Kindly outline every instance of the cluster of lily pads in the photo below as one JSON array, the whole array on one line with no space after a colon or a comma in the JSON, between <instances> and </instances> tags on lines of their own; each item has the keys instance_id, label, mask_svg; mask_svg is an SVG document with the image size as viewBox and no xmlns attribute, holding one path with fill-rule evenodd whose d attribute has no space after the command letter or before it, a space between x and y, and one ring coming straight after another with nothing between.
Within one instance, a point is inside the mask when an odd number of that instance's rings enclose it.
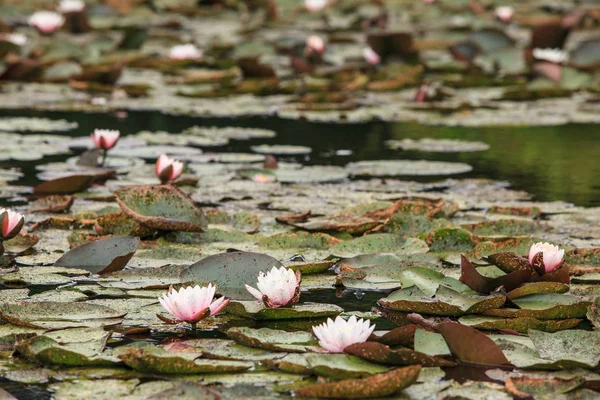
<instances>
[{"instance_id":1,"label":"cluster of lily pads","mask_svg":"<svg viewBox=\"0 0 600 400\"><path fill-rule=\"evenodd\" d=\"M96 130L88 138L55 137L66 150L62 160L37 165L39 185L3 185L2 198L15 202L3 217L5 251L0 277L0 376L9 382L42 387L58 399L170 396L245 398L259 397L366 398L500 398L538 396L552 387L566 396L596 396L600 316L598 310L598 211L561 202L539 203L499 182L455 178L425 183L398 179L406 175L451 175L470 170L468 164L426 161L358 161L345 167L301 166L286 158L311 151L297 146L252 146L253 153L203 153L190 143L274 137L274 132L254 129L192 127L178 134L159 132L121 136L118 131ZM484 142L405 140L387 143L391 147L486 151ZM40 119L5 119L12 130L39 129ZM68 130L67 121L45 121L43 125ZM474 367L478 374L465 373L465 366ZM68 155L69 148L82 153L77 156Z\"/></svg>"},{"instance_id":2,"label":"cluster of lily pads","mask_svg":"<svg viewBox=\"0 0 600 400\"><path fill-rule=\"evenodd\" d=\"M407 1L336 0L313 2L261 0L159 0L151 2L66 0L59 2L30 1L26 4L10 3L1 6L3 28L0 32L0 80L5 90L0 95L3 103L11 107L74 110L156 110L197 115L272 115L319 120L415 120L432 124L470 125L585 122L598 121L597 94L600 61L597 7L572 1L549 6L542 1ZM550 115L543 110L550 105L558 111Z\"/></svg>"}]
</instances>

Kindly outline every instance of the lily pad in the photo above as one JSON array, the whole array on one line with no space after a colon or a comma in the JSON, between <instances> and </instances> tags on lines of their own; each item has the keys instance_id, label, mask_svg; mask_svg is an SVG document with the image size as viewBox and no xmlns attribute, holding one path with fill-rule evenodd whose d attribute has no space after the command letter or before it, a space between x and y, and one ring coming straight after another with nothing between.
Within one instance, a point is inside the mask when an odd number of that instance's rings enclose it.
<instances>
[{"instance_id":1,"label":"lily pad","mask_svg":"<svg viewBox=\"0 0 600 400\"><path fill-rule=\"evenodd\" d=\"M521 308L517 309L508 308L500 309L491 309L483 312L484 315L491 316L508 318L523 317L528 317L545 320L550 319L581 318L585 318L586 312L591 303L579 297L565 294L544 293L525 296L514 299L513 302Z\"/></svg>"},{"instance_id":2,"label":"lily pad","mask_svg":"<svg viewBox=\"0 0 600 400\"><path fill-rule=\"evenodd\" d=\"M341 257L352 257L357 255L375 253L391 253L399 255L409 255L422 253L426 253L429 249L426 243L421 240L413 238L403 238L397 235L389 234L378 234L376 235L369 235L342 242L336 245L331 248L331 253L336 256Z\"/></svg>"},{"instance_id":3,"label":"lily pad","mask_svg":"<svg viewBox=\"0 0 600 400\"><path fill-rule=\"evenodd\" d=\"M140 239L136 237L125 236L123 237L115 237L108 239L99 240L82 245L71 250L66 253L55 262L55 266L70 268L78 268L87 270L93 273L102 274L118 271L124 268L137 250L140 243Z\"/></svg>"},{"instance_id":4,"label":"lily pad","mask_svg":"<svg viewBox=\"0 0 600 400\"><path fill-rule=\"evenodd\" d=\"M267 328L255 329L247 327L230 328L227 332L227 336L239 343L246 346L273 351L278 351L298 353L303 353L309 350L318 348L318 344L316 339L311 333L298 331L299 332L288 332L280 330L276 330Z\"/></svg>"},{"instance_id":5,"label":"lily pad","mask_svg":"<svg viewBox=\"0 0 600 400\"><path fill-rule=\"evenodd\" d=\"M349 345L344 351L349 354L357 356L372 362L398 366L411 365L420 365L423 367L444 367L453 366L454 363L443 358L431 356L417 351L406 348L395 348L393 349L388 346L381 343L373 342L365 342Z\"/></svg>"},{"instance_id":6,"label":"lily pad","mask_svg":"<svg viewBox=\"0 0 600 400\"><path fill-rule=\"evenodd\" d=\"M459 174L472 171L472 167L463 163L458 163L435 161L428 161L422 160L418 161L406 160L398 161L394 160L386 161L361 161L348 164L347 168L352 176L365 177L383 177L406 176L435 176Z\"/></svg>"},{"instance_id":7,"label":"lily pad","mask_svg":"<svg viewBox=\"0 0 600 400\"><path fill-rule=\"evenodd\" d=\"M488 144L481 142L468 141L462 140L440 139L435 139L425 138L416 140L408 138L400 140L390 140L385 142L386 146L394 150L400 149L405 150L414 150L428 152L469 152L484 151L490 148Z\"/></svg>"},{"instance_id":8,"label":"lily pad","mask_svg":"<svg viewBox=\"0 0 600 400\"><path fill-rule=\"evenodd\" d=\"M460 317L459 322L465 325L484 330L510 330L518 332L526 335L529 329L533 329L548 332L554 332L562 330L571 329L577 327L582 321L582 319L573 318L560 320L540 320L529 317L505 318L500 318L471 315Z\"/></svg>"},{"instance_id":9,"label":"lily pad","mask_svg":"<svg viewBox=\"0 0 600 400\"><path fill-rule=\"evenodd\" d=\"M179 189L170 185L157 185L155 186L135 186L122 188L115 192L117 202L125 214L137 222L150 228L158 230L167 230L201 232L207 227L207 220L201 209L186 195Z\"/></svg>"},{"instance_id":10,"label":"lily pad","mask_svg":"<svg viewBox=\"0 0 600 400\"><path fill-rule=\"evenodd\" d=\"M261 302L255 301L233 301L228 305L227 312L242 317L257 320L274 320L297 319L323 318L328 317L334 317L343 312L342 308L333 304L326 304L310 303L296 304L290 307L274 308L267 308Z\"/></svg>"}]
</instances>

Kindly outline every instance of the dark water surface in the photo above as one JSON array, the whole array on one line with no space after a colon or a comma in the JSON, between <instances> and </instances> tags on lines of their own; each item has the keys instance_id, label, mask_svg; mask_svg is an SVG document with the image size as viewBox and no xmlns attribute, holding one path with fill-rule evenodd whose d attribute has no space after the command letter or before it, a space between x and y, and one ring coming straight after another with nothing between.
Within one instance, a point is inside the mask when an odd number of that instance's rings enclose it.
<instances>
[{"instance_id":1,"label":"dark water surface","mask_svg":"<svg viewBox=\"0 0 600 400\"><path fill-rule=\"evenodd\" d=\"M276 138L245 141L231 141L227 146L204 148L205 151L224 151L249 152L252 145L267 143L310 146L314 152L308 157L296 157L292 159L307 164L322 164L343 165L349 162L359 160L396 159L419 159L464 162L473 166L473 172L453 177L488 178L510 182L513 188L528 191L538 201L562 200L583 206L600 206L600 125L570 125L543 127L491 127L477 128L428 126L406 123L373 122L362 124L317 123L300 120L289 120L276 117L212 118L167 115L155 112L129 112L128 117L121 119L109 114L95 113L8 111L0 111L0 116L32 116L58 119L62 118L79 123L79 127L69 133L76 136L87 135L95 128L118 129L124 134L131 134L143 130L177 132L194 125L223 127L228 126L252 127L270 129L277 132ZM466 153L434 153L413 151L389 150L383 145L387 139L426 138L474 140L487 143L492 147L487 151ZM22 184L32 184L36 182L31 163L1 162L0 166L21 166L27 174ZM335 151L341 149L352 150L352 156L336 156Z\"/></svg>"}]
</instances>

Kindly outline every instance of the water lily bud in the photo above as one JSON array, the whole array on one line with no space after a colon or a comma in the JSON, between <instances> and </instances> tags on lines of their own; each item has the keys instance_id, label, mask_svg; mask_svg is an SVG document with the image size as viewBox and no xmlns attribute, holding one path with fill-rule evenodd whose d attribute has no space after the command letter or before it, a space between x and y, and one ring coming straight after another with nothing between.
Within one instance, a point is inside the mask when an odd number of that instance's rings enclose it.
<instances>
[{"instance_id":1,"label":"water lily bud","mask_svg":"<svg viewBox=\"0 0 600 400\"><path fill-rule=\"evenodd\" d=\"M373 65L377 65L381 62L381 58L371 47L367 47L363 49L363 57L368 64Z\"/></svg>"},{"instance_id":2,"label":"water lily bud","mask_svg":"<svg viewBox=\"0 0 600 400\"><path fill-rule=\"evenodd\" d=\"M115 146L120 136L120 132L117 130L97 129L90 135L96 147L97 148L103 150L109 150Z\"/></svg>"},{"instance_id":3,"label":"water lily bud","mask_svg":"<svg viewBox=\"0 0 600 400\"><path fill-rule=\"evenodd\" d=\"M500 21L506 23L507 23L511 22L514 14L514 10L513 7L509 6L501 6L496 8L494 13L496 18Z\"/></svg>"},{"instance_id":4,"label":"water lily bud","mask_svg":"<svg viewBox=\"0 0 600 400\"><path fill-rule=\"evenodd\" d=\"M350 317L347 321L339 316L334 321L329 318L325 323L312 327L313 332L319 340L319 345L330 352L337 353L342 353L347 346L357 343L362 343L368 340L376 325L370 326L370 321L361 319L357 320L355 316Z\"/></svg>"},{"instance_id":5,"label":"water lily bud","mask_svg":"<svg viewBox=\"0 0 600 400\"><path fill-rule=\"evenodd\" d=\"M7 240L12 238L16 236L21 230L24 223L24 216L21 214L8 209L3 209L3 207L0 211L0 217L2 228L2 239Z\"/></svg>"},{"instance_id":6,"label":"water lily bud","mask_svg":"<svg viewBox=\"0 0 600 400\"><path fill-rule=\"evenodd\" d=\"M539 242L534 244L530 247L529 256L529 263L533 265L534 259L538 253L542 252L543 256L543 261L545 272L548 273L553 271L559 268L562 264L564 260L564 251L557 246L546 242L546 243Z\"/></svg>"},{"instance_id":7,"label":"water lily bud","mask_svg":"<svg viewBox=\"0 0 600 400\"><path fill-rule=\"evenodd\" d=\"M60 14L55 12L49 11L38 11L31 15L28 21L29 25L35 28L42 33L47 34L51 33L59 29L63 25L65 21L64 17Z\"/></svg>"},{"instance_id":8,"label":"water lily bud","mask_svg":"<svg viewBox=\"0 0 600 400\"><path fill-rule=\"evenodd\" d=\"M314 52L318 54L322 54L325 50L325 42L320 36L314 35L307 37L306 44L306 51L307 53Z\"/></svg>"},{"instance_id":9,"label":"water lily bud","mask_svg":"<svg viewBox=\"0 0 600 400\"><path fill-rule=\"evenodd\" d=\"M175 180L183 173L184 167L183 163L174 159L170 158L163 154L157 159L155 171L162 183Z\"/></svg>"},{"instance_id":10,"label":"water lily bud","mask_svg":"<svg viewBox=\"0 0 600 400\"><path fill-rule=\"evenodd\" d=\"M329 2L329 0L305 0L304 2L304 6L307 11L312 12L319 12L326 8Z\"/></svg>"},{"instance_id":11,"label":"water lily bud","mask_svg":"<svg viewBox=\"0 0 600 400\"><path fill-rule=\"evenodd\" d=\"M158 298L161 305L172 315L180 321L194 324L203 319L209 316L214 316L228 305L229 300L224 297L214 300L216 287L210 284L206 287L201 287L197 285L193 287L180 288L178 292L171 287L167 293Z\"/></svg>"},{"instance_id":12,"label":"water lily bud","mask_svg":"<svg viewBox=\"0 0 600 400\"><path fill-rule=\"evenodd\" d=\"M259 273L257 286L258 290L248 285L245 285L246 289L256 298L264 303L267 308L274 308L285 307L297 302L300 296L301 275L299 271L295 272L291 269L286 268L282 266L278 270L275 266L266 274L262 271Z\"/></svg>"}]
</instances>

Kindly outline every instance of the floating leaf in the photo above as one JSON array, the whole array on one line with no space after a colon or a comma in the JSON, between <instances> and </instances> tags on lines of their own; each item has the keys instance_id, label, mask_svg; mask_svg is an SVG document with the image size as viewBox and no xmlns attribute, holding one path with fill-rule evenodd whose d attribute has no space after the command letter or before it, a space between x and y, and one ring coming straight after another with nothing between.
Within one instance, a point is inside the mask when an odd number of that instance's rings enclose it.
<instances>
[{"instance_id":1,"label":"floating leaf","mask_svg":"<svg viewBox=\"0 0 600 400\"><path fill-rule=\"evenodd\" d=\"M356 380L345 380L333 383L329 383L307 386L294 391L295 396L300 397L333 398L371 398L388 396L401 390L411 385L417 380L421 367L419 366L410 366L403 368L395 369L390 372L379 374L372 377Z\"/></svg>"},{"instance_id":2,"label":"floating leaf","mask_svg":"<svg viewBox=\"0 0 600 400\"><path fill-rule=\"evenodd\" d=\"M512 301L521 309L512 309L508 308L500 309L491 309L483 312L484 315L508 318L521 317L528 317L540 319L584 318L588 307L592 303L575 296L563 294L544 293L520 297Z\"/></svg>"},{"instance_id":3,"label":"floating leaf","mask_svg":"<svg viewBox=\"0 0 600 400\"><path fill-rule=\"evenodd\" d=\"M510 364L508 360L499 347L489 338L484 334L473 328L454 322L445 322L436 325L436 329L443 335L453 355L461 361L477 364L486 365L506 365Z\"/></svg>"},{"instance_id":4,"label":"floating leaf","mask_svg":"<svg viewBox=\"0 0 600 400\"><path fill-rule=\"evenodd\" d=\"M311 333L298 331L299 332L288 332L280 330L276 330L267 328L255 329L247 327L230 328L227 332L227 336L239 343L246 346L273 351L295 352L303 353L311 349L316 349L318 346L316 339Z\"/></svg>"},{"instance_id":5,"label":"floating leaf","mask_svg":"<svg viewBox=\"0 0 600 400\"><path fill-rule=\"evenodd\" d=\"M316 375L330 378L338 380L343 379L353 379L369 377L380 373L389 371L389 368L376 364L371 363L355 356L344 354L326 354L305 353L303 354L290 354L283 358L267 364L285 372L298 373L308 375Z\"/></svg>"},{"instance_id":6,"label":"floating leaf","mask_svg":"<svg viewBox=\"0 0 600 400\"><path fill-rule=\"evenodd\" d=\"M387 160L383 161L361 161L348 164L347 168L352 176L380 177L407 176L449 175L470 172L473 168L467 164L436 161L426 161L422 160L418 161L406 160L399 161L395 160Z\"/></svg>"},{"instance_id":7,"label":"floating leaf","mask_svg":"<svg viewBox=\"0 0 600 400\"><path fill-rule=\"evenodd\" d=\"M81 192L89 188L95 179L95 175L70 175L62 177L56 179L41 183L32 190L36 194L67 194Z\"/></svg>"},{"instance_id":8,"label":"floating leaf","mask_svg":"<svg viewBox=\"0 0 600 400\"><path fill-rule=\"evenodd\" d=\"M207 220L202 211L192 200L179 189L170 185L156 185L154 186L135 186L122 188L115 192L116 199L123 212L140 224L156 230L202 232L207 226Z\"/></svg>"},{"instance_id":9,"label":"floating leaf","mask_svg":"<svg viewBox=\"0 0 600 400\"><path fill-rule=\"evenodd\" d=\"M124 268L137 250L140 243L140 239L136 237L123 236L125 237L115 237L107 239L103 239L88 243L75 248L67 252L55 262L55 266L70 268L80 268L85 269L93 273L102 274L118 271Z\"/></svg>"},{"instance_id":10,"label":"floating leaf","mask_svg":"<svg viewBox=\"0 0 600 400\"><path fill-rule=\"evenodd\" d=\"M323 318L328 317L334 317L343 312L342 308L333 304L326 304L310 303L296 304L289 307L273 308L268 308L258 301L233 301L228 305L227 312L241 317L259 320L274 320L297 319Z\"/></svg>"},{"instance_id":11,"label":"floating leaf","mask_svg":"<svg viewBox=\"0 0 600 400\"><path fill-rule=\"evenodd\" d=\"M502 286L507 292L515 289L530 278L532 271L524 270L517 270L505 275L500 276L495 278L491 278L481 275L473 265L463 256L461 256L461 274L460 281L468 286L475 291L481 293L489 293Z\"/></svg>"},{"instance_id":12,"label":"floating leaf","mask_svg":"<svg viewBox=\"0 0 600 400\"><path fill-rule=\"evenodd\" d=\"M465 325L484 330L510 330L518 332L526 335L529 329L533 329L548 332L554 332L574 328L582 322L582 319L573 318L560 320L540 320L530 317L502 318L488 317L472 315L460 317L459 322Z\"/></svg>"},{"instance_id":13,"label":"floating leaf","mask_svg":"<svg viewBox=\"0 0 600 400\"><path fill-rule=\"evenodd\" d=\"M198 281L213 282L218 286L219 292L227 296L239 299L253 299L254 297L249 294L245 288L246 284L254 286L258 275L261 271L265 272L275 267L279 268L284 265L274 258L264 254L248 252L232 252L230 253L222 253L207 257L193 264L181 272L180 278L181 282Z\"/></svg>"},{"instance_id":14,"label":"floating leaf","mask_svg":"<svg viewBox=\"0 0 600 400\"><path fill-rule=\"evenodd\" d=\"M341 257L351 257L356 255L372 253L392 253L400 255L409 255L413 254L426 253L428 249L427 245L421 240L413 238L403 238L399 236L391 234L379 234L375 235L369 235L342 242L332 247L331 250L332 254Z\"/></svg>"},{"instance_id":15,"label":"floating leaf","mask_svg":"<svg viewBox=\"0 0 600 400\"><path fill-rule=\"evenodd\" d=\"M424 367L446 367L454 365L454 363L443 358L435 357L406 348L397 348L393 349L381 343L373 342L365 342L350 345L344 349L346 353L357 356L375 363L380 363L388 365L396 365L400 366L407 365L420 365Z\"/></svg>"}]
</instances>

